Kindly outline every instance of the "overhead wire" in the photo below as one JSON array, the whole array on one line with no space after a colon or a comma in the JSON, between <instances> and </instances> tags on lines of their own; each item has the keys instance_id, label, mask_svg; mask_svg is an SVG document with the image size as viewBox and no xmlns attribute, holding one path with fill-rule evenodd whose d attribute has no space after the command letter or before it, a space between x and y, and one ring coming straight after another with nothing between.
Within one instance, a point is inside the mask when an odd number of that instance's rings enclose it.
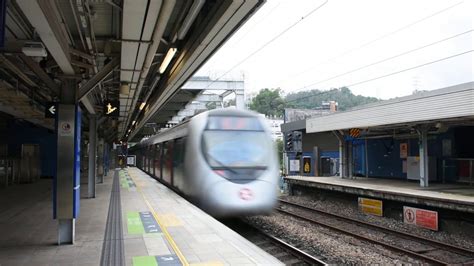
<instances>
[{"instance_id":1,"label":"overhead wire","mask_svg":"<svg viewBox=\"0 0 474 266\"><path fill-rule=\"evenodd\" d=\"M474 31L473 29L467 31L447 37L437 41L412 49L384 59L365 65L345 72L316 82L310 84L303 87L302 89L316 85L344 76L361 70L390 60L418 51L429 47L438 44L464 35L470 33Z\"/></svg>"},{"instance_id":2,"label":"overhead wire","mask_svg":"<svg viewBox=\"0 0 474 266\"><path fill-rule=\"evenodd\" d=\"M345 86L348 87L353 86L365 83L383 78L397 74L411 70L429 65L436 63L453 58L466 54L473 52L474 50L473 51L472 49L467 51L453 55L439 59L425 63L412 67L397 71L384 75L374 78L368 79L363 81L357 82L347 85Z\"/></svg>"},{"instance_id":3,"label":"overhead wire","mask_svg":"<svg viewBox=\"0 0 474 266\"><path fill-rule=\"evenodd\" d=\"M463 3L465 1L462 1L437 11L424 17L374 39L364 43L354 48L348 50L317 65L318 66L332 61L342 56L346 55L363 48L383 39L407 29L415 25L438 15ZM302 21L313 14L322 7L328 3L328 0L325 1L325 2L313 9L300 19L288 27L241 60L209 84L205 89L206 89L214 83L219 80L230 72L279 38ZM382 60L367 65L330 78L328 80L357 71L407 54L460 36L471 32L474 30L470 30L465 32L428 44ZM442 61L469 53L474 50L470 50L462 53L443 58L416 66L401 70L377 77L347 85L345 87L353 86L393 75ZM305 98L319 96L334 91L333 89L325 91L320 91L315 94L294 99L285 102L290 103ZM299 90L324 82L322 81L303 87ZM310 70L311 69L298 73L297 76Z\"/></svg>"},{"instance_id":4,"label":"overhead wire","mask_svg":"<svg viewBox=\"0 0 474 266\"><path fill-rule=\"evenodd\" d=\"M389 73L384 75L369 79L342 86L343 87L349 87L354 86L373 81L401 73L411 70L429 65L443 61L460 56L470 53L474 51L473 49L466 51L446 57L435 60L404 69ZM330 89L332 90L322 91L317 91L319 92L311 95L305 95L304 97L300 97L284 102L289 103L294 102L299 100L317 96L328 93L334 91L334 89Z\"/></svg>"},{"instance_id":5,"label":"overhead wire","mask_svg":"<svg viewBox=\"0 0 474 266\"><path fill-rule=\"evenodd\" d=\"M312 15L318 10L328 3L329 0L326 0L325 2L313 9L294 23L276 35L271 39L258 48L250 54L233 66L223 74L208 84L208 85L204 90L208 88L214 83L219 80L230 72L238 66L240 65L259 52L273 42L279 38L302 21Z\"/></svg>"},{"instance_id":6,"label":"overhead wire","mask_svg":"<svg viewBox=\"0 0 474 266\"><path fill-rule=\"evenodd\" d=\"M381 40L405 30L417 24L434 17L447 11L463 3L465 1L462 1L455 4L442 9L437 11L417 20L405 25L393 31L387 33L383 35L372 40L366 42L356 47L347 50L337 55L322 62L318 63L312 67L298 73L291 75L294 77L299 76L312 70L319 66L332 62L337 59L343 56L353 53L353 52L361 49ZM281 83L281 81L278 82Z\"/></svg>"}]
</instances>

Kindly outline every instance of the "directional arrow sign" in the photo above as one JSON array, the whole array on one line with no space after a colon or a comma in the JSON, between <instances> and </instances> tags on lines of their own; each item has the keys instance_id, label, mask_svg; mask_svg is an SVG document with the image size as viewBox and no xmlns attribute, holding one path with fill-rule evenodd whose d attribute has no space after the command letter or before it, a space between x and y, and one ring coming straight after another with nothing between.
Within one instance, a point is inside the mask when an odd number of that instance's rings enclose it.
<instances>
[{"instance_id":1,"label":"directional arrow sign","mask_svg":"<svg viewBox=\"0 0 474 266\"><path fill-rule=\"evenodd\" d=\"M45 109L45 118L54 118L56 117L57 109L57 103L51 102L50 104L49 102Z\"/></svg>"},{"instance_id":2,"label":"directional arrow sign","mask_svg":"<svg viewBox=\"0 0 474 266\"><path fill-rule=\"evenodd\" d=\"M106 101L103 107L103 112L105 116L109 116L118 117L119 115L119 113L120 101Z\"/></svg>"}]
</instances>

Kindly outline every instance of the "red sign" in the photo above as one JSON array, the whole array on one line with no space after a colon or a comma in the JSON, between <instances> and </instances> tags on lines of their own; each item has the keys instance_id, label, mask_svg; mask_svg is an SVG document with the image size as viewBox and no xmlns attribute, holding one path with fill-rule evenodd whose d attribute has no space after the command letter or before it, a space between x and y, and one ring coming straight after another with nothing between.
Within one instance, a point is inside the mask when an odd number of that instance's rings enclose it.
<instances>
[{"instance_id":1,"label":"red sign","mask_svg":"<svg viewBox=\"0 0 474 266\"><path fill-rule=\"evenodd\" d=\"M403 211L404 209L404 222L408 224L412 224L421 227L436 231L438 231L438 213L434 211L432 211L404 206Z\"/></svg>"}]
</instances>

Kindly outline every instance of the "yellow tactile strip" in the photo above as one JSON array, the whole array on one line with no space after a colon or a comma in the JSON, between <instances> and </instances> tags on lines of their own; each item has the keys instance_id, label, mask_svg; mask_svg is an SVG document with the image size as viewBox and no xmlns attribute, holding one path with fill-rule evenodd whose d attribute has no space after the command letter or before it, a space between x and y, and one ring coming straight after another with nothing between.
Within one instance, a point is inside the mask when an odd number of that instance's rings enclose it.
<instances>
[{"instance_id":1,"label":"yellow tactile strip","mask_svg":"<svg viewBox=\"0 0 474 266\"><path fill-rule=\"evenodd\" d=\"M129 174L131 178L134 182L136 184L137 190L142 196L146 204L161 228L166 239L181 262L184 266L188 266L189 264L186 259L182 253L169 233L167 229L169 222L166 220L162 219L156 212L146 196L142 191L141 189L142 185L142 182L137 182L135 177L134 174L129 172Z\"/></svg>"}]
</instances>

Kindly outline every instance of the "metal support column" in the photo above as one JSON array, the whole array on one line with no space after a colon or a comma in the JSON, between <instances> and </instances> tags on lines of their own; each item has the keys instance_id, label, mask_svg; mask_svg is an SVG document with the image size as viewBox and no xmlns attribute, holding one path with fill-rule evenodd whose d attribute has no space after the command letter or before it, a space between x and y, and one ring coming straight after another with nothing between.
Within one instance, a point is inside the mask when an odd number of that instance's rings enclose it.
<instances>
[{"instance_id":1,"label":"metal support column","mask_svg":"<svg viewBox=\"0 0 474 266\"><path fill-rule=\"evenodd\" d=\"M339 142L339 176L340 178L344 178L346 175L346 143L344 137L344 135L342 131L333 131L333 134L338 138Z\"/></svg>"},{"instance_id":2,"label":"metal support column","mask_svg":"<svg viewBox=\"0 0 474 266\"><path fill-rule=\"evenodd\" d=\"M89 145L88 168L88 194L89 198L95 198L96 194L96 162L97 140L97 119L96 115L89 115Z\"/></svg>"},{"instance_id":3,"label":"metal support column","mask_svg":"<svg viewBox=\"0 0 474 266\"><path fill-rule=\"evenodd\" d=\"M104 175L106 176L108 175L109 167L110 162L109 161L110 148L109 143L104 143Z\"/></svg>"},{"instance_id":4,"label":"metal support column","mask_svg":"<svg viewBox=\"0 0 474 266\"><path fill-rule=\"evenodd\" d=\"M347 151L347 162L346 167L347 167L346 171L348 178L352 179L353 177L353 145L352 141L350 141L346 143Z\"/></svg>"},{"instance_id":5,"label":"metal support column","mask_svg":"<svg viewBox=\"0 0 474 266\"><path fill-rule=\"evenodd\" d=\"M240 109L241 110L245 109L244 91L245 90L236 90L235 93L236 109Z\"/></svg>"},{"instance_id":6,"label":"metal support column","mask_svg":"<svg viewBox=\"0 0 474 266\"><path fill-rule=\"evenodd\" d=\"M104 139L100 138L98 142L97 167L97 182L99 183L103 183L104 173L104 150L105 146L104 143Z\"/></svg>"},{"instance_id":7,"label":"metal support column","mask_svg":"<svg viewBox=\"0 0 474 266\"><path fill-rule=\"evenodd\" d=\"M54 192L53 211L55 219L58 219L58 244L73 244L75 235L75 220L79 213L80 187L80 153L81 113L75 101L75 96L77 85L74 80L64 80L62 85L60 99L62 100L58 106L57 119L57 165L56 174L54 182L55 187Z\"/></svg>"},{"instance_id":8,"label":"metal support column","mask_svg":"<svg viewBox=\"0 0 474 266\"><path fill-rule=\"evenodd\" d=\"M369 176L369 170L368 153L368 141L369 140L365 139L365 155L364 153L365 157L365 175L367 179Z\"/></svg>"},{"instance_id":9,"label":"metal support column","mask_svg":"<svg viewBox=\"0 0 474 266\"><path fill-rule=\"evenodd\" d=\"M313 158L314 163L313 168L313 175L316 176L320 176L320 157L319 148L318 146L314 146L313 149Z\"/></svg>"},{"instance_id":10,"label":"metal support column","mask_svg":"<svg viewBox=\"0 0 474 266\"><path fill-rule=\"evenodd\" d=\"M428 173L429 166L428 157L428 141L427 130L426 128L422 128L419 132L420 140L419 148L420 166L420 186L423 187L428 187L429 185L428 178L429 180Z\"/></svg>"}]
</instances>

